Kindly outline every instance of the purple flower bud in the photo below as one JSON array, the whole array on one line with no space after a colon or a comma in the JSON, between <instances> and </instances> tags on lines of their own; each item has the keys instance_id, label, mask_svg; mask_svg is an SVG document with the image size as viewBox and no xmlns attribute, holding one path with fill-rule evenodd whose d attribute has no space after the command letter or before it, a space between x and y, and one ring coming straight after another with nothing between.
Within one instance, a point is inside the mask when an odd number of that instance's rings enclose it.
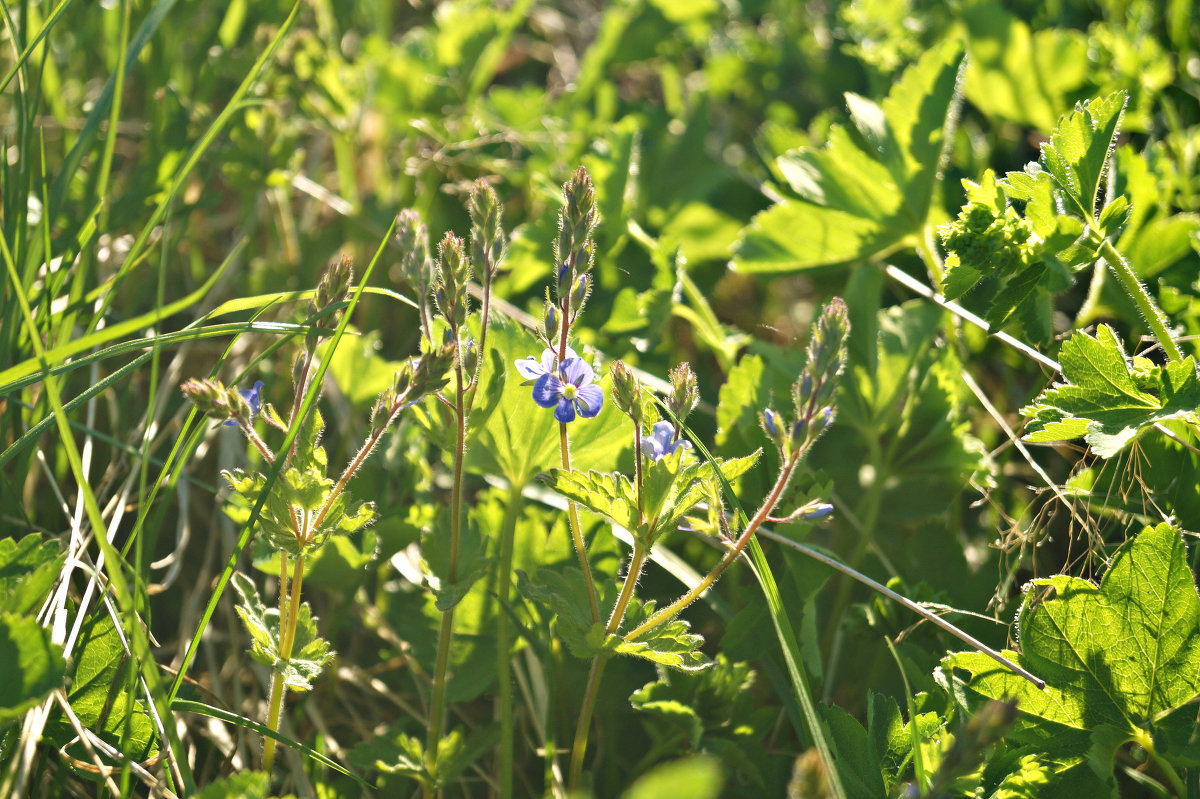
<instances>
[{"instance_id":1,"label":"purple flower bud","mask_svg":"<svg viewBox=\"0 0 1200 799\"><path fill-rule=\"evenodd\" d=\"M261 399L260 392L265 383L260 380L255 383L253 388L246 390L238 389L237 392L249 407L249 418L251 420L257 416L261 408ZM232 419L223 423L227 426L232 426L237 424L236 420Z\"/></svg>"},{"instance_id":2,"label":"purple flower bud","mask_svg":"<svg viewBox=\"0 0 1200 799\"><path fill-rule=\"evenodd\" d=\"M778 435L777 423L776 422L777 415L772 409L768 408L763 411L763 416L767 430L770 436L775 437Z\"/></svg>"}]
</instances>

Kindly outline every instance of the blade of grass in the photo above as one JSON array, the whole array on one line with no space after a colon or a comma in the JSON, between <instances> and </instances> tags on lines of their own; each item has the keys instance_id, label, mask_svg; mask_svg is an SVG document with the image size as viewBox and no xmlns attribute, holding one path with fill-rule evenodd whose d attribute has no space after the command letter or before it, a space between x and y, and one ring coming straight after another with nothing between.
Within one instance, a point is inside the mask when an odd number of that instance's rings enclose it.
<instances>
[{"instance_id":1,"label":"blade of grass","mask_svg":"<svg viewBox=\"0 0 1200 799\"><path fill-rule=\"evenodd\" d=\"M84 503L88 520L105 561L104 570L120 611L128 627L127 632L137 663L137 668L145 683L150 700L156 712L152 714L158 722L167 717L168 705L162 701L157 665L145 630L135 615L135 603L122 569L124 562L108 539L106 526L95 496L84 476L82 461L63 407L57 380L51 375L44 382L47 397L53 409L63 448ZM20 277L6 243L0 236L0 251L14 289L14 295L29 332L29 339L44 370L49 373L50 367L30 307L20 287ZM173 724L156 724L174 778L186 793L194 792L195 784L187 763L176 755L184 751Z\"/></svg>"},{"instance_id":2,"label":"blade of grass","mask_svg":"<svg viewBox=\"0 0 1200 799\"><path fill-rule=\"evenodd\" d=\"M366 788L373 789L372 785L322 753L294 739L290 738L246 717L200 702L182 699L174 699L171 704L172 710L194 713L236 725L272 739L294 749L309 758L352 779Z\"/></svg>"}]
</instances>

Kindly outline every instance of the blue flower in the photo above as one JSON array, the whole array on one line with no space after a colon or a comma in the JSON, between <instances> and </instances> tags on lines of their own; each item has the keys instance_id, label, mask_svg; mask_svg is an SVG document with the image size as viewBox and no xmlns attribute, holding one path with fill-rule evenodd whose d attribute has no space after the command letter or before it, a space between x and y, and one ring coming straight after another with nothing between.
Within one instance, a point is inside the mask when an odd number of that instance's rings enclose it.
<instances>
[{"instance_id":1,"label":"blue flower","mask_svg":"<svg viewBox=\"0 0 1200 799\"><path fill-rule=\"evenodd\" d=\"M246 400L250 407L250 420L257 416L261 408L261 398L260 394L261 390L264 385L264 381L258 380L251 389L239 389L239 394ZM225 426L237 425L237 421L232 419L225 422Z\"/></svg>"},{"instance_id":2,"label":"blue flower","mask_svg":"<svg viewBox=\"0 0 1200 799\"><path fill-rule=\"evenodd\" d=\"M669 421L659 421L653 426L651 435L643 437L641 441L641 448L642 454L654 461L660 460L664 457L672 455L681 448L690 449L692 444L685 440L674 441L674 427Z\"/></svg>"},{"instance_id":3,"label":"blue flower","mask_svg":"<svg viewBox=\"0 0 1200 799\"><path fill-rule=\"evenodd\" d=\"M573 421L577 414L587 418L596 417L603 405L604 397L602 389L593 383L595 375L590 365L568 347L566 351L567 356L560 364L554 351L548 348L543 351L540 361L531 356L515 362L517 370L525 379L534 381L533 398L538 405L545 408L555 408L555 418L562 423Z\"/></svg>"}]
</instances>

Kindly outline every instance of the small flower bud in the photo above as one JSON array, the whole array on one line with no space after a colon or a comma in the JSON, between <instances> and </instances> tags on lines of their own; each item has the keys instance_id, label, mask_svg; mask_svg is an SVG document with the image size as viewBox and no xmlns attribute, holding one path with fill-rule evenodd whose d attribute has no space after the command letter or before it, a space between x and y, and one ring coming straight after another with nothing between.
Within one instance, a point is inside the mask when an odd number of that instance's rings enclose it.
<instances>
[{"instance_id":1,"label":"small flower bud","mask_svg":"<svg viewBox=\"0 0 1200 799\"><path fill-rule=\"evenodd\" d=\"M643 400L639 381L630 368L624 363L618 360L613 363L610 370L613 380L612 394L615 405L636 423L640 425L644 417Z\"/></svg>"},{"instance_id":2,"label":"small flower bud","mask_svg":"<svg viewBox=\"0 0 1200 799\"><path fill-rule=\"evenodd\" d=\"M590 276L586 273L579 276L574 283L571 293L570 300L570 310L572 319L576 318L581 311L590 292Z\"/></svg>"},{"instance_id":3,"label":"small flower bud","mask_svg":"<svg viewBox=\"0 0 1200 799\"><path fill-rule=\"evenodd\" d=\"M584 168L580 166L563 187L564 205L559 217L559 232L555 247L556 262L560 265L559 279L557 286L557 297L562 301L569 286L563 268L575 275L587 273L591 269L593 254L592 236L600 220L594 190L590 176Z\"/></svg>"},{"instance_id":4,"label":"small flower bud","mask_svg":"<svg viewBox=\"0 0 1200 799\"><path fill-rule=\"evenodd\" d=\"M471 265L464 252L464 243L461 239L448 232L438 246L438 272L436 280L436 293L438 308L451 327L456 329L464 325L469 309L469 300L467 288L472 276Z\"/></svg>"},{"instance_id":5,"label":"small flower bud","mask_svg":"<svg viewBox=\"0 0 1200 799\"><path fill-rule=\"evenodd\" d=\"M462 357L464 373L468 375L474 375L478 366L478 354L475 342L474 340L468 340L462 348Z\"/></svg>"},{"instance_id":6,"label":"small flower bud","mask_svg":"<svg viewBox=\"0 0 1200 799\"><path fill-rule=\"evenodd\" d=\"M484 281L490 281L498 269L503 259L506 245L505 235L501 226L503 207L491 185L481 178L475 182L468 201L468 210L472 223L471 243L472 247L472 259L484 272Z\"/></svg>"},{"instance_id":7,"label":"small flower bud","mask_svg":"<svg viewBox=\"0 0 1200 799\"><path fill-rule=\"evenodd\" d=\"M671 386L671 392L667 400L667 405L671 412L682 424L698 403L699 397L696 377L689 364L683 363L670 370L669 379Z\"/></svg>"},{"instance_id":8,"label":"small flower bud","mask_svg":"<svg viewBox=\"0 0 1200 799\"><path fill-rule=\"evenodd\" d=\"M810 748L796 759L792 776L787 788L788 799L824 799L833 795L829 784L825 765L818 751L814 748Z\"/></svg>"},{"instance_id":9,"label":"small flower bud","mask_svg":"<svg viewBox=\"0 0 1200 799\"><path fill-rule=\"evenodd\" d=\"M249 419L254 415L251 404L248 400L240 391L232 387L226 390L226 401L231 411L231 416L237 419Z\"/></svg>"},{"instance_id":10,"label":"small flower bud","mask_svg":"<svg viewBox=\"0 0 1200 799\"><path fill-rule=\"evenodd\" d=\"M208 379L190 379L181 384L181 391L187 399L195 405L198 410L209 416L224 421L231 417L231 410L228 404L226 387L220 381Z\"/></svg>"},{"instance_id":11,"label":"small flower bud","mask_svg":"<svg viewBox=\"0 0 1200 799\"><path fill-rule=\"evenodd\" d=\"M542 327L545 342L552 347L558 342L561 330L560 325L560 316L559 309L550 300L548 295L544 304Z\"/></svg>"},{"instance_id":12,"label":"small flower bud","mask_svg":"<svg viewBox=\"0 0 1200 799\"><path fill-rule=\"evenodd\" d=\"M402 254L400 263L394 277L405 280L422 297L426 296L434 275L434 266L430 254L427 227L421 222L419 214L415 211L406 209L398 215L394 241Z\"/></svg>"}]
</instances>

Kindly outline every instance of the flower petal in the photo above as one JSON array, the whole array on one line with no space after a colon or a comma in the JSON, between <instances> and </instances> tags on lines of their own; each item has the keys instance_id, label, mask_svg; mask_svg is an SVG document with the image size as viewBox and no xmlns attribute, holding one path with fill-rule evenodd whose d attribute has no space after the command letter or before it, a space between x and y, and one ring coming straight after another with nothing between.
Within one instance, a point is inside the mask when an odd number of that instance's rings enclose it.
<instances>
[{"instance_id":1,"label":"flower petal","mask_svg":"<svg viewBox=\"0 0 1200 799\"><path fill-rule=\"evenodd\" d=\"M595 376L591 366L584 360L575 356L574 358L568 358L562 365L561 370L563 378L577 387L583 387L593 382Z\"/></svg>"},{"instance_id":2,"label":"flower petal","mask_svg":"<svg viewBox=\"0 0 1200 799\"><path fill-rule=\"evenodd\" d=\"M663 457L664 453L658 441L652 436L646 436L641 439L641 451L643 455L651 460L656 461Z\"/></svg>"},{"instance_id":3,"label":"flower petal","mask_svg":"<svg viewBox=\"0 0 1200 799\"><path fill-rule=\"evenodd\" d=\"M514 364L517 370L522 377L527 380L536 380L548 371L540 364L536 358L532 356L516 360Z\"/></svg>"},{"instance_id":4,"label":"flower petal","mask_svg":"<svg viewBox=\"0 0 1200 799\"><path fill-rule=\"evenodd\" d=\"M533 389L533 399L540 407L547 408L554 407L560 400L562 392L562 382L552 374L543 374L536 382Z\"/></svg>"},{"instance_id":5,"label":"flower petal","mask_svg":"<svg viewBox=\"0 0 1200 799\"><path fill-rule=\"evenodd\" d=\"M545 372L555 372L558 360L555 350L545 347L540 357L541 369Z\"/></svg>"},{"instance_id":6,"label":"flower petal","mask_svg":"<svg viewBox=\"0 0 1200 799\"><path fill-rule=\"evenodd\" d=\"M554 413L555 418L562 423L569 423L575 419L575 409L573 401L563 399L558 402L557 408Z\"/></svg>"},{"instance_id":7,"label":"flower petal","mask_svg":"<svg viewBox=\"0 0 1200 799\"><path fill-rule=\"evenodd\" d=\"M586 418L593 418L599 413L603 406L604 400L604 392L599 385L590 384L579 387L576 397L580 415Z\"/></svg>"}]
</instances>

